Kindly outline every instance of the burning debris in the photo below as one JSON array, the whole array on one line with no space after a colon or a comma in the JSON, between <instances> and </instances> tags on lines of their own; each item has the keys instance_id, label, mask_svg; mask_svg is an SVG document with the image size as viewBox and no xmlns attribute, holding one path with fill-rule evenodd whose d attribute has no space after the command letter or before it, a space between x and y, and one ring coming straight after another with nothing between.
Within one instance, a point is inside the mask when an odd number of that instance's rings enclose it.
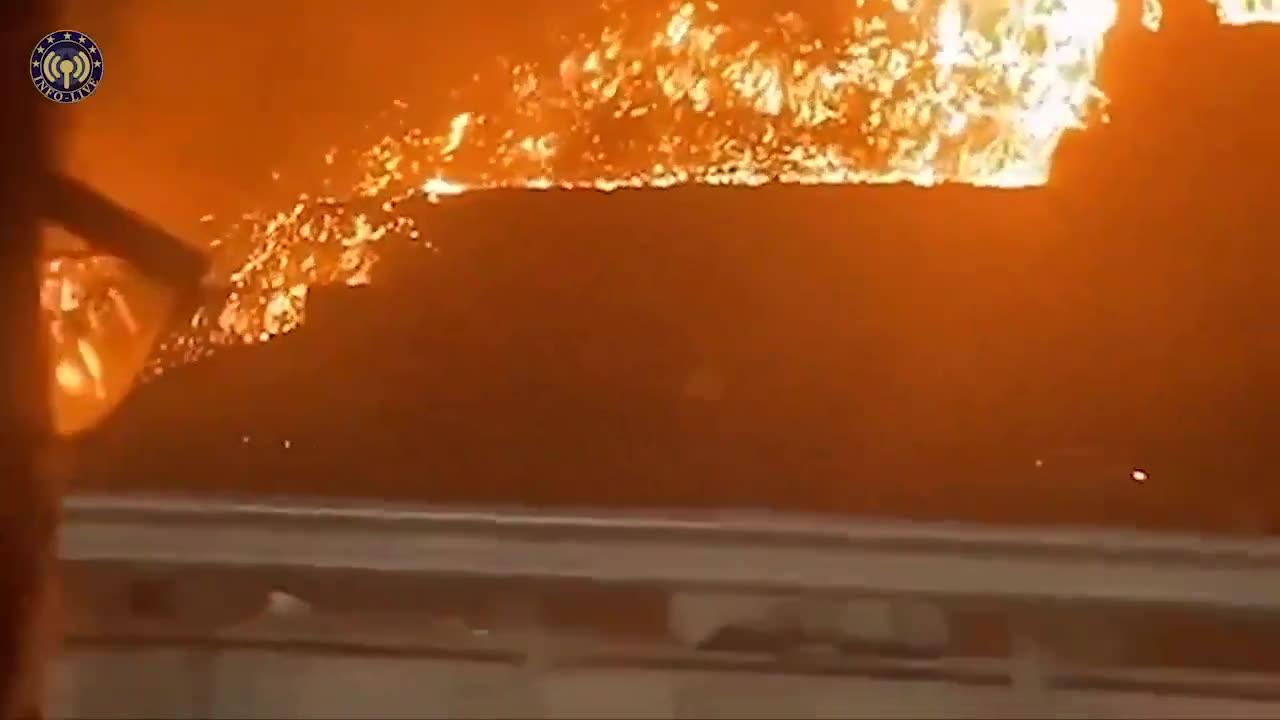
<instances>
[{"instance_id":1,"label":"burning debris","mask_svg":"<svg viewBox=\"0 0 1280 720\"><path fill-rule=\"evenodd\" d=\"M508 63L501 78L476 77L460 96L476 98L437 131L407 130L360 155L361 175L348 200L302 195L292 208L273 214L248 216L213 247L226 293L194 314L187 329L162 342L147 375L199 360L224 345L263 342L303 323L309 287L369 282L379 240L392 236L417 238L419 232L401 206L412 197L437 202L456 194L498 188L615 190L698 184L717 185L910 183L927 187L946 182L1001 188L1045 184L1062 134L1105 117L1106 96L1094 82L1105 38L1117 19L1117 0L863 0L842 28L814 27L795 14L777 14L766 24L737 22L709 0L676 3L663 13L640 17L616 10L613 23L593 34L576 36L553 62ZM72 343L57 336L73 316L94 325L104 303L56 304L50 323L57 350L55 384L63 394L84 395L101 383L100 345L111 342L109 333L82 334ZM1280 12L1273 0L1216 0L1224 24L1276 21ZM48 281L73 295L111 280L51 262ZM1163 15L1159 0L1143 0L1143 23L1154 30ZM129 314L122 298L108 295L117 313Z\"/></svg>"}]
</instances>

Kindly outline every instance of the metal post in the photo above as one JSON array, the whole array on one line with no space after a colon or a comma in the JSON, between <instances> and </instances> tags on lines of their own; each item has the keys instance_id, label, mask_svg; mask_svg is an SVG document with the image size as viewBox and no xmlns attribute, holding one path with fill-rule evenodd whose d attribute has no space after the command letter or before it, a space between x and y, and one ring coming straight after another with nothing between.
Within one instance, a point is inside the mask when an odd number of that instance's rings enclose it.
<instances>
[{"instance_id":1,"label":"metal post","mask_svg":"<svg viewBox=\"0 0 1280 720\"><path fill-rule=\"evenodd\" d=\"M47 609L52 593L52 563L59 506L57 490L37 475L37 453L47 437L48 419L45 366L39 329L37 260L40 243L38 210L41 206L40 180L52 171L51 139L45 114L53 105L34 90L25 71L35 42L54 27L54 6L40 0L10 0L0 10L0 95L3 105L5 159L0 165L0 290L0 401L0 475L4 484L0 492L0 719L43 717L44 678L49 620Z\"/></svg>"},{"instance_id":2,"label":"metal post","mask_svg":"<svg viewBox=\"0 0 1280 720\"><path fill-rule=\"evenodd\" d=\"M1052 697L1051 676L1052 670L1051 659L1041 641L1036 623L1018 616L1011 624L1011 643L1010 672L1016 705L1015 712L1018 716L1051 718L1055 712Z\"/></svg>"}]
</instances>

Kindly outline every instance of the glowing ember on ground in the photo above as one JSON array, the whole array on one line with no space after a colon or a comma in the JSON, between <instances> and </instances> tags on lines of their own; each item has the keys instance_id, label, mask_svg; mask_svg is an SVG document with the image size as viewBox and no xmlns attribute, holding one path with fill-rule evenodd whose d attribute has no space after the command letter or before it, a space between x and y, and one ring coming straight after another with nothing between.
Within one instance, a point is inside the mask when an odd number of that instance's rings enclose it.
<instances>
[{"instance_id":1,"label":"glowing ember on ground","mask_svg":"<svg viewBox=\"0 0 1280 720\"><path fill-rule=\"evenodd\" d=\"M909 183L926 186L949 182L999 188L1043 185L1062 134L1102 118L1107 98L1094 83L1105 36L1117 20L1117 0L857 0L858 13L842 28L812 28L796 14L776 15L765 25L735 23L710 2L681 2L659 16L637 17L618 11L616 23L589 37L581 37L555 62L510 65L496 82L478 78L469 91L478 98L436 132L411 131L385 139L362 156L363 175L347 200L302 196L292 208L273 215L250 217L215 247L229 292L219 307L204 308L191 319L189 331L165 341L151 363L151 373L199 359L221 345L259 342L289 331L302 323L309 288L321 284L368 282L377 241L392 235L417 237L418 232L399 206L413 196L435 201L460 193L494 188L575 189L661 188L692 183L715 185ZM1218 0L1224 23L1275 15L1270 0ZM70 349L60 355L55 377L66 393L85 385L81 373L62 369ZM1159 0L1143 0L1143 23L1154 30L1163 16Z\"/></svg>"}]
</instances>

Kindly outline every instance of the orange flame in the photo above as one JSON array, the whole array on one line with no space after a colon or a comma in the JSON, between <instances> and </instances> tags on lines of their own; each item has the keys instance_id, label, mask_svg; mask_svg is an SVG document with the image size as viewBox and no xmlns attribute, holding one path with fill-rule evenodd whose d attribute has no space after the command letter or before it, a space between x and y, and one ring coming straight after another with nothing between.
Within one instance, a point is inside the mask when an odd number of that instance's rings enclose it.
<instances>
[{"instance_id":1,"label":"orange flame","mask_svg":"<svg viewBox=\"0 0 1280 720\"><path fill-rule=\"evenodd\" d=\"M398 207L414 195L437 201L448 195L493 188L574 189L660 188L693 183L717 185L903 183L927 186L947 182L996 187L1027 187L1045 183L1062 134L1102 116L1107 98L1094 83L1104 40L1117 18L1117 0L858 0L859 15L835 32L819 32L795 14L775 15L767 25L746 27L730 21L713 1L678 2L662 14L620 19L548 64L525 63L507 68L502 96L457 113L437 134L413 131L385 139L362 156L364 174L348 201L302 196L291 209L254 218L220 243L219 250L244 258L226 278L230 290L221 307L196 314L188 331L164 343L151 368L154 373L204 357L220 344L260 342L289 331L303 322L308 289L316 284L369 282L376 242L391 235L418 237L412 222ZM95 376L86 358L67 348L56 365L55 381L65 393L83 393ZM1144 0L1144 23L1158 26L1161 10L1159 0ZM51 274L75 282L62 268L50 267ZM493 83L477 82L491 96Z\"/></svg>"}]
</instances>

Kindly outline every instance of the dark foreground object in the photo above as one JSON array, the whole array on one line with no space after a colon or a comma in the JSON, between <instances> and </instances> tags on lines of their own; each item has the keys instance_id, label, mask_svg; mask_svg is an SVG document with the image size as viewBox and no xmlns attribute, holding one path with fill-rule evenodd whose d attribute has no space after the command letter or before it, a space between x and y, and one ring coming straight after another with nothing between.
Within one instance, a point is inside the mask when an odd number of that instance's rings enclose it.
<instances>
[{"instance_id":1,"label":"dark foreground object","mask_svg":"<svg viewBox=\"0 0 1280 720\"><path fill-rule=\"evenodd\" d=\"M49 584L48 566L57 509L56 496L35 477L35 452L46 428L43 363L36 344L37 301L36 266L39 232L36 210L38 198L31 181L46 172L49 146L40 103L46 102L16 68L24 66L35 40L43 33L52 14L31 0L20 0L0 10L0 62L6 69L0 76L0 94L4 107L5 160L0 170L0 284L0 422L0 582L0 719L39 717L43 691L41 630L47 626L42 615Z\"/></svg>"},{"instance_id":2,"label":"dark foreground object","mask_svg":"<svg viewBox=\"0 0 1280 720\"><path fill-rule=\"evenodd\" d=\"M968 190L783 189L749 192L696 190L608 197L535 195L466 199L439 212L449 220L442 252L395 250L374 287L321 294L303 331L265 346L235 351L139 389L105 436L89 440L87 488L372 496L513 504L744 506L991 520L1220 526L1265 521L1249 513L1273 507L1268 416L1276 398L1266 306L1275 307L1277 289L1260 282L1272 250L1262 236L1218 234L1211 219L1155 226L1150 215L1116 228L1114 216L1097 218L1093 231L1051 194L986 195Z\"/></svg>"}]
</instances>

